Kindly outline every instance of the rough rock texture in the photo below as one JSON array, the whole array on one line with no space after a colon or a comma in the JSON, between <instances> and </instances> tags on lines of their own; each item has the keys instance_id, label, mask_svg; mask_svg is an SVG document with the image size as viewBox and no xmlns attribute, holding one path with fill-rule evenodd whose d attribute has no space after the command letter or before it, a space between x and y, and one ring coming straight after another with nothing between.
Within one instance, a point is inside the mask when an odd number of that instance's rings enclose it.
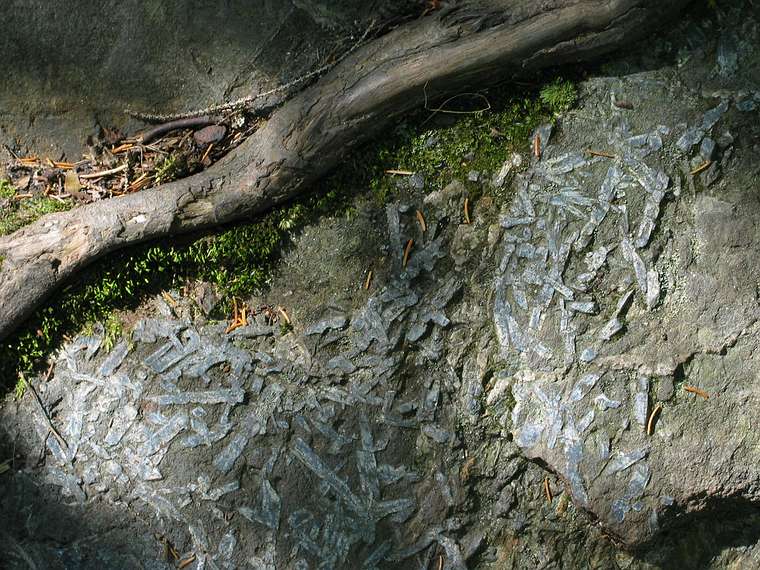
<instances>
[{"instance_id":1,"label":"rough rock texture","mask_svg":"<svg viewBox=\"0 0 760 570\"><path fill-rule=\"evenodd\" d=\"M760 496L760 434L751 426L759 405L756 366L759 270L757 160L751 141L714 154L715 140L756 103L757 75L747 48L757 37L757 27L745 25L745 35L730 48L735 67L723 72L720 58L730 57L718 49L718 71L704 74L698 64L618 78L597 78L586 85L589 101L597 105L591 117L584 109L566 120L556 144L549 144L540 162L517 179L518 198L500 222L506 228L495 285L494 318L502 354L511 375L506 382L517 404L503 422L528 457L540 460L563 478L576 503L594 515L610 533L629 546L642 547L684 514L705 509L720 511L722 502L756 504ZM700 81L704 96L698 105L673 105L673 101L689 101L695 81ZM616 158L590 157L583 148L605 151ZM719 46L735 36L734 28L721 31ZM620 107L618 101L632 102L633 110Z\"/></svg>"},{"instance_id":2,"label":"rough rock texture","mask_svg":"<svg viewBox=\"0 0 760 570\"><path fill-rule=\"evenodd\" d=\"M39 152L49 152L54 159L63 151L73 160L78 159L88 136L97 134L99 126L135 126L122 111L128 107L138 111L168 113L193 110L267 90L322 65L333 50L343 50L357 32L361 33L370 20L407 13L416 2L404 0L389 2L314 1L198 2L171 3L139 0L92 2L47 1L11 2L3 6L3 33L0 37L0 51L3 57L3 81L0 87L0 142Z\"/></svg>"},{"instance_id":3,"label":"rough rock texture","mask_svg":"<svg viewBox=\"0 0 760 570\"><path fill-rule=\"evenodd\" d=\"M56 355L52 381L35 384L61 440L49 428L31 395L0 408L4 456L18 457L10 472L0 475L3 541L11 568L172 567L170 544L181 558L194 554L193 568L659 568L751 568L760 565L758 402L758 120L759 103L757 14L738 10L685 24L645 52L611 63L581 85L581 105L553 127L541 128L542 158L523 156L524 168L507 181L508 193L488 186L471 211L472 225L461 224L466 187L456 182L434 195L410 183L399 201L382 208L360 201L352 220L324 220L303 232L286 256L265 302L286 306L296 328L286 334L263 318L225 335L226 323L206 322L191 297L153 300L130 336L106 351L100 331L73 339ZM422 235L414 210L424 210L429 230ZM403 244L416 241L406 268L402 263ZM361 288L368 268L375 274L369 292Z\"/></svg>"}]
</instances>

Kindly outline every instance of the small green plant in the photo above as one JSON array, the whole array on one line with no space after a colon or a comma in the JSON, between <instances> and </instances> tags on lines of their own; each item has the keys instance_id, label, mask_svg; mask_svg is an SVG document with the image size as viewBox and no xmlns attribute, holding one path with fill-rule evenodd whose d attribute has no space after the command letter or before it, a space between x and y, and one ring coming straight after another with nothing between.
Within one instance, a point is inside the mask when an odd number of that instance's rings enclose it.
<instances>
[{"instance_id":1,"label":"small green plant","mask_svg":"<svg viewBox=\"0 0 760 570\"><path fill-rule=\"evenodd\" d=\"M15 189L8 180L2 179L0 182L0 198L8 199L13 197L15 194Z\"/></svg>"},{"instance_id":2,"label":"small green plant","mask_svg":"<svg viewBox=\"0 0 760 570\"><path fill-rule=\"evenodd\" d=\"M14 395L17 401L22 399L26 391L28 385L25 377L23 373L19 373L18 378L16 384L14 388Z\"/></svg>"},{"instance_id":3,"label":"small green plant","mask_svg":"<svg viewBox=\"0 0 760 570\"><path fill-rule=\"evenodd\" d=\"M278 227L282 230L290 230L300 225L307 216L307 209L301 204L297 204L289 208L287 215L279 222Z\"/></svg>"},{"instance_id":4,"label":"small green plant","mask_svg":"<svg viewBox=\"0 0 760 570\"><path fill-rule=\"evenodd\" d=\"M556 116L567 111L573 107L577 101L577 91L575 86L572 82L558 78L543 88L541 90L539 95L542 103Z\"/></svg>"},{"instance_id":5,"label":"small green plant","mask_svg":"<svg viewBox=\"0 0 760 570\"><path fill-rule=\"evenodd\" d=\"M175 155L169 155L162 161L156 165L155 181L157 185L167 183L182 177L187 168L186 162Z\"/></svg>"},{"instance_id":6,"label":"small green plant","mask_svg":"<svg viewBox=\"0 0 760 570\"><path fill-rule=\"evenodd\" d=\"M123 327L123 323L116 313L112 313L105 319L104 328L105 331L102 345L105 352L110 352L118 339L122 337L124 332Z\"/></svg>"}]
</instances>

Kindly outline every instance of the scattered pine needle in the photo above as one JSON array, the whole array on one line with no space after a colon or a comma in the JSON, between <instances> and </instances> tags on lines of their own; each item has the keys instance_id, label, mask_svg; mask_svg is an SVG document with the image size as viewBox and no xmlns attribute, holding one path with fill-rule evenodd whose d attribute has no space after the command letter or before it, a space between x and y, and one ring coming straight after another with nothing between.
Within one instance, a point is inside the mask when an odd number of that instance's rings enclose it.
<instances>
[{"instance_id":1,"label":"scattered pine needle","mask_svg":"<svg viewBox=\"0 0 760 570\"><path fill-rule=\"evenodd\" d=\"M615 159L616 157L615 155L604 151L598 151L590 149L587 149L587 153L592 156L604 157L606 158Z\"/></svg>"},{"instance_id":2,"label":"scattered pine needle","mask_svg":"<svg viewBox=\"0 0 760 570\"><path fill-rule=\"evenodd\" d=\"M403 269L407 267L409 257L414 241L413 239L409 239L406 245L404 250L403 261L402 266L403 264Z\"/></svg>"},{"instance_id":3,"label":"scattered pine needle","mask_svg":"<svg viewBox=\"0 0 760 570\"><path fill-rule=\"evenodd\" d=\"M656 420L662 409L662 407L659 403L653 410L651 414L647 423L647 435L652 435L654 430L654 425Z\"/></svg>"},{"instance_id":4,"label":"scattered pine needle","mask_svg":"<svg viewBox=\"0 0 760 570\"><path fill-rule=\"evenodd\" d=\"M130 184L128 188L128 192L135 192L151 184L152 182L152 176L147 173L143 173L134 181Z\"/></svg>"},{"instance_id":5,"label":"scattered pine needle","mask_svg":"<svg viewBox=\"0 0 760 570\"><path fill-rule=\"evenodd\" d=\"M177 307L177 303L171 295L165 291L161 291L161 295L167 303L169 303L172 307L176 308Z\"/></svg>"},{"instance_id":6,"label":"scattered pine needle","mask_svg":"<svg viewBox=\"0 0 760 570\"><path fill-rule=\"evenodd\" d=\"M114 154L125 152L133 148L135 146L131 143L126 143L121 145L120 145L112 150L111 152Z\"/></svg>"},{"instance_id":7,"label":"scattered pine needle","mask_svg":"<svg viewBox=\"0 0 760 570\"><path fill-rule=\"evenodd\" d=\"M464 201L464 214L465 224L469 225L471 222L469 212L469 197L466 197Z\"/></svg>"},{"instance_id":8,"label":"scattered pine needle","mask_svg":"<svg viewBox=\"0 0 760 570\"><path fill-rule=\"evenodd\" d=\"M388 174L395 175L410 176L414 174L414 172L405 170L389 169L390 170L385 170L385 173Z\"/></svg>"},{"instance_id":9,"label":"scattered pine needle","mask_svg":"<svg viewBox=\"0 0 760 570\"><path fill-rule=\"evenodd\" d=\"M692 393L701 397L705 399L705 400L709 400L709 394L705 391L701 389L694 386L686 385L683 387L686 392Z\"/></svg>"},{"instance_id":10,"label":"scattered pine needle","mask_svg":"<svg viewBox=\"0 0 760 570\"><path fill-rule=\"evenodd\" d=\"M232 321L229 326L225 330L225 334L229 334L238 328L245 326L247 326L247 317L246 317L247 305L243 304L241 310L238 309L237 300L236 298L233 298L233 314Z\"/></svg>"},{"instance_id":11,"label":"scattered pine needle","mask_svg":"<svg viewBox=\"0 0 760 570\"><path fill-rule=\"evenodd\" d=\"M365 281L363 286L365 290L369 290L371 283L373 275L373 270L369 270Z\"/></svg>"},{"instance_id":12,"label":"scattered pine needle","mask_svg":"<svg viewBox=\"0 0 760 570\"><path fill-rule=\"evenodd\" d=\"M547 475L544 480L544 490L547 501L551 504L553 500L553 495L550 486L549 478Z\"/></svg>"},{"instance_id":13,"label":"scattered pine needle","mask_svg":"<svg viewBox=\"0 0 760 570\"><path fill-rule=\"evenodd\" d=\"M128 164L124 164L120 166L109 170L80 175L78 176L82 179L94 179L112 175L115 174L126 171Z\"/></svg>"},{"instance_id":14,"label":"scattered pine needle","mask_svg":"<svg viewBox=\"0 0 760 570\"><path fill-rule=\"evenodd\" d=\"M538 132L534 134L533 147L533 151L534 155L537 159L541 159L541 137Z\"/></svg>"},{"instance_id":15,"label":"scattered pine needle","mask_svg":"<svg viewBox=\"0 0 760 570\"><path fill-rule=\"evenodd\" d=\"M700 173L705 170L709 167L711 166L713 161L709 160L707 160L699 166L691 171L690 173L691 175L695 175Z\"/></svg>"},{"instance_id":16,"label":"scattered pine needle","mask_svg":"<svg viewBox=\"0 0 760 570\"><path fill-rule=\"evenodd\" d=\"M208 147L201 159L202 164L204 162L205 162L209 155L215 143L211 143Z\"/></svg>"},{"instance_id":17,"label":"scattered pine needle","mask_svg":"<svg viewBox=\"0 0 760 570\"><path fill-rule=\"evenodd\" d=\"M196 555L193 553L192 555L185 559L179 562L178 567L180 570L188 566L196 560Z\"/></svg>"},{"instance_id":18,"label":"scattered pine needle","mask_svg":"<svg viewBox=\"0 0 760 570\"><path fill-rule=\"evenodd\" d=\"M425 218L420 210L416 210L416 216L419 223L421 227L422 232L425 233L427 229Z\"/></svg>"}]
</instances>

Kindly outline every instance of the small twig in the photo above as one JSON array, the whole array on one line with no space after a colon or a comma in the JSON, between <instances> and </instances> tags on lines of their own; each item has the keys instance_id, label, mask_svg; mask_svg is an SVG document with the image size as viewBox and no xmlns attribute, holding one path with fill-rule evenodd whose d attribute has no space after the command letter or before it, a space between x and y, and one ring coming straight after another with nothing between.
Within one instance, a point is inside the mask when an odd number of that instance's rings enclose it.
<instances>
[{"instance_id":1,"label":"small twig","mask_svg":"<svg viewBox=\"0 0 760 570\"><path fill-rule=\"evenodd\" d=\"M99 178L123 172L127 169L128 165L126 164L121 165L121 166L108 170L92 173L87 174L79 175L80 178L86 180Z\"/></svg>"},{"instance_id":2,"label":"small twig","mask_svg":"<svg viewBox=\"0 0 760 570\"><path fill-rule=\"evenodd\" d=\"M228 334L241 326L238 314L237 300L234 296L232 300L233 304L233 313L232 320L229 326L225 330L225 334Z\"/></svg>"},{"instance_id":3,"label":"small twig","mask_svg":"<svg viewBox=\"0 0 760 570\"><path fill-rule=\"evenodd\" d=\"M533 143L533 153L536 158L540 159L541 157L541 140L540 133L536 132Z\"/></svg>"},{"instance_id":4,"label":"small twig","mask_svg":"<svg viewBox=\"0 0 760 570\"><path fill-rule=\"evenodd\" d=\"M369 290L371 283L373 275L373 270L370 269L368 273L365 281L363 286L365 290Z\"/></svg>"},{"instance_id":5,"label":"small twig","mask_svg":"<svg viewBox=\"0 0 760 570\"><path fill-rule=\"evenodd\" d=\"M52 194L48 194L48 198L54 199L61 203L65 203L67 202L63 199L71 196L68 194L60 195Z\"/></svg>"},{"instance_id":6,"label":"small twig","mask_svg":"<svg viewBox=\"0 0 760 570\"><path fill-rule=\"evenodd\" d=\"M132 149L135 145L132 143L125 143L116 147L112 150L112 154L116 154L120 153L125 152Z\"/></svg>"},{"instance_id":7,"label":"small twig","mask_svg":"<svg viewBox=\"0 0 760 570\"><path fill-rule=\"evenodd\" d=\"M45 419L50 431L56 438L63 448L68 451L68 445L65 440L52 423L51 419L45 409L44 405L33 384L31 380L27 380L27 385ZM54 366L52 362L45 376L44 382L47 382L52 374Z\"/></svg>"},{"instance_id":8,"label":"small twig","mask_svg":"<svg viewBox=\"0 0 760 570\"><path fill-rule=\"evenodd\" d=\"M434 113L457 114L465 115L488 111L491 107L490 103L486 97L479 93L468 92L464 93L460 93L451 97L450 97L443 102L439 108L428 108L426 102L425 109ZM463 111L451 110L445 109L445 105L456 99L465 96L474 97L478 97L485 101L486 106L480 109Z\"/></svg>"},{"instance_id":9,"label":"small twig","mask_svg":"<svg viewBox=\"0 0 760 570\"><path fill-rule=\"evenodd\" d=\"M469 212L469 197L466 197L464 201L464 212L465 224L469 225L471 222Z\"/></svg>"},{"instance_id":10,"label":"small twig","mask_svg":"<svg viewBox=\"0 0 760 570\"><path fill-rule=\"evenodd\" d=\"M178 568L181 570L182 569L188 566L193 562L196 560L196 556L194 553L187 558L179 562Z\"/></svg>"},{"instance_id":11,"label":"small twig","mask_svg":"<svg viewBox=\"0 0 760 570\"><path fill-rule=\"evenodd\" d=\"M256 101L278 93L286 92L299 85L332 69L362 45L374 27L375 21L373 20L359 39L351 48L332 62L326 64L291 81L264 92L238 99L234 101L191 112L168 115L160 115L145 113L141 113L126 109L125 113L136 118L150 122L173 121L243 109Z\"/></svg>"},{"instance_id":12,"label":"small twig","mask_svg":"<svg viewBox=\"0 0 760 570\"><path fill-rule=\"evenodd\" d=\"M405 170L390 169L383 171L387 174L396 175L410 176L414 174L414 172Z\"/></svg>"},{"instance_id":13,"label":"small twig","mask_svg":"<svg viewBox=\"0 0 760 570\"><path fill-rule=\"evenodd\" d=\"M3 146L3 147L6 151L12 158L12 159L19 160L19 156L6 144L1 145Z\"/></svg>"},{"instance_id":14,"label":"small twig","mask_svg":"<svg viewBox=\"0 0 760 570\"><path fill-rule=\"evenodd\" d=\"M692 393L701 397L705 399L705 400L709 400L709 394L705 391L701 389L694 386L686 385L683 387L686 392Z\"/></svg>"},{"instance_id":15,"label":"small twig","mask_svg":"<svg viewBox=\"0 0 760 570\"><path fill-rule=\"evenodd\" d=\"M147 173L143 173L135 180L130 184L127 190L130 192L133 192L141 189L151 183L152 176Z\"/></svg>"},{"instance_id":16,"label":"small twig","mask_svg":"<svg viewBox=\"0 0 760 570\"><path fill-rule=\"evenodd\" d=\"M176 308L178 304L176 300L166 291L162 291L161 295L164 299L172 308Z\"/></svg>"}]
</instances>

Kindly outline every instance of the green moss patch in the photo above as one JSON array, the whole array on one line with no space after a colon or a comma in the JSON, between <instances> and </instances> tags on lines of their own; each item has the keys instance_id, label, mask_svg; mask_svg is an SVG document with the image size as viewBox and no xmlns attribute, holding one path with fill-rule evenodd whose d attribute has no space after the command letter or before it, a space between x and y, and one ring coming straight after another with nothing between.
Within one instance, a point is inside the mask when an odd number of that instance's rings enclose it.
<instances>
[{"instance_id":1,"label":"green moss patch","mask_svg":"<svg viewBox=\"0 0 760 570\"><path fill-rule=\"evenodd\" d=\"M566 112L576 104L578 95L576 87L572 82L558 78L553 81L540 90L539 96L542 103L552 114L558 115Z\"/></svg>"},{"instance_id":2,"label":"green moss patch","mask_svg":"<svg viewBox=\"0 0 760 570\"><path fill-rule=\"evenodd\" d=\"M7 235L49 213L67 210L71 207L71 202L62 202L42 195L15 201L16 192L12 185L6 180L0 180L0 199L6 202L0 209L0 235Z\"/></svg>"}]
</instances>

